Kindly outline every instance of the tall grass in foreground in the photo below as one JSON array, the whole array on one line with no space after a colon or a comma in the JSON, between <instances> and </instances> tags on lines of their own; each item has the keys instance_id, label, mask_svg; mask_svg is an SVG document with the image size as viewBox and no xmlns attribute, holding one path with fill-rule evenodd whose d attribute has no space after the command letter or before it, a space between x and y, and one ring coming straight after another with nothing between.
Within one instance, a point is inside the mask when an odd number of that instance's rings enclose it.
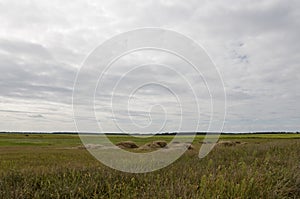
<instances>
[{"instance_id":1,"label":"tall grass in foreground","mask_svg":"<svg viewBox=\"0 0 300 199\"><path fill-rule=\"evenodd\" d=\"M57 156L51 156L51 152L39 153L39 158L44 158L43 167L33 167L30 161L34 162L35 158L30 159L30 154L23 156L31 160L17 168L13 166L19 162L1 158L1 165L10 164L14 169L6 169L0 173L0 198L300 198L300 140L276 140L260 143L250 142L245 145L240 145L232 147L218 146L206 157L200 160L197 156L198 151L189 151L174 163L166 168L151 173L137 174L124 173L103 166L82 150L66 150L66 158L63 153L55 153ZM52 164L56 159L61 161L56 164ZM70 165L70 161L78 162Z\"/></svg>"}]
</instances>

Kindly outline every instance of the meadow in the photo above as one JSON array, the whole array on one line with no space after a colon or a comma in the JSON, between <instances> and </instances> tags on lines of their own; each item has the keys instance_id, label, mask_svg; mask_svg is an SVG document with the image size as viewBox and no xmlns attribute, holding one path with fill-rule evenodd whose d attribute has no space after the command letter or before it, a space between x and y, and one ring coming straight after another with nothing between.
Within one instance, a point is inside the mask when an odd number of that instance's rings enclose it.
<instances>
[{"instance_id":1,"label":"meadow","mask_svg":"<svg viewBox=\"0 0 300 199\"><path fill-rule=\"evenodd\" d=\"M150 173L138 174L126 173L114 170L103 165L81 147L82 143L77 135L13 134L0 134L0 198L139 198L300 198L300 134L276 134L272 135L266 134L224 135L220 137L220 141L236 141L246 143L233 146L218 145L203 159L198 159L198 153L203 136L197 136L193 143L194 149L188 151L174 163L163 169ZM150 141L161 140L170 141L173 136L154 136L150 138L139 138L128 136L109 136L114 143L126 140L130 140L140 145Z\"/></svg>"}]
</instances>

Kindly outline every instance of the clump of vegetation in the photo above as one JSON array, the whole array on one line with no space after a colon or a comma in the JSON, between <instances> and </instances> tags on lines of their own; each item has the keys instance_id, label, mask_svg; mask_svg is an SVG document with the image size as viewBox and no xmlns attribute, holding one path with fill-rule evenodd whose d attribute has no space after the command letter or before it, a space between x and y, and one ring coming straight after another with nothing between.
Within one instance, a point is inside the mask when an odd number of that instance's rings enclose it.
<instances>
[{"instance_id":1,"label":"clump of vegetation","mask_svg":"<svg viewBox=\"0 0 300 199\"><path fill-rule=\"evenodd\" d=\"M158 140L160 141L154 141L147 143L146 144L139 147L141 149L157 149L166 147L168 143L167 142L163 140Z\"/></svg>"},{"instance_id":2,"label":"clump of vegetation","mask_svg":"<svg viewBox=\"0 0 300 199\"><path fill-rule=\"evenodd\" d=\"M218 145L231 146L235 146L241 144L248 144L246 142L234 141L220 141L216 144Z\"/></svg>"},{"instance_id":3,"label":"clump of vegetation","mask_svg":"<svg viewBox=\"0 0 300 199\"><path fill-rule=\"evenodd\" d=\"M119 146L121 148L127 149L129 148L133 149L131 148L138 148L138 146L135 142L131 141L123 141L116 144L116 146Z\"/></svg>"},{"instance_id":4,"label":"clump of vegetation","mask_svg":"<svg viewBox=\"0 0 300 199\"><path fill-rule=\"evenodd\" d=\"M193 143L194 150L190 150L174 163L163 169L151 173L137 174L125 173L108 168L97 161L85 150L81 150L69 146L78 145L77 141L70 141L70 145L65 148L59 145L5 146L1 145L0 152L0 198L300 198L300 174L299 170L300 150L300 139L263 139L243 138L236 139L232 137L233 141L248 142L244 145L238 144L230 147L223 145L217 145L209 155L202 159L198 159L199 139Z\"/></svg>"}]
</instances>

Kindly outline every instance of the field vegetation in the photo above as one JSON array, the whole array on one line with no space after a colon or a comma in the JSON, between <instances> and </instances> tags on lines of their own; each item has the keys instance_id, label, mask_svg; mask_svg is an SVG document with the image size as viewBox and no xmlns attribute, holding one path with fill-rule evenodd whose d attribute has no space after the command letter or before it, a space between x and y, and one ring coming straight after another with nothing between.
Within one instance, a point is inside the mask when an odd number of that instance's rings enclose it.
<instances>
[{"instance_id":1,"label":"field vegetation","mask_svg":"<svg viewBox=\"0 0 300 199\"><path fill-rule=\"evenodd\" d=\"M125 173L111 169L103 165L81 147L81 141L77 135L13 134L0 134L0 198L108 198L300 198L300 134L254 135L222 135L220 141L237 141L244 144L230 146L218 144L209 155L202 159L198 159L198 150L201 146L202 136L197 136L193 143L194 149L188 151L174 163L163 169L151 173L137 174ZM173 138L169 136L156 136L149 138L139 138L128 136L109 136L114 143L129 140L141 145L156 140L164 140L168 142Z\"/></svg>"}]
</instances>

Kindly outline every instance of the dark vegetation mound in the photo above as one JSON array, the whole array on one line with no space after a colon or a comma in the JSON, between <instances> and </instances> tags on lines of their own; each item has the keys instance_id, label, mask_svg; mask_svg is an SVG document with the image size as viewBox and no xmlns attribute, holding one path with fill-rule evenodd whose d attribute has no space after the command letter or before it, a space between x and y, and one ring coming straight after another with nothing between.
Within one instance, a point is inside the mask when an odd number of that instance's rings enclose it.
<instances>
[{"instance_id":1,"label":"dark vegetation mound","mask_svg":"<svg viewBox=\"0 0 300 199\"><path fill-rule=\"evenodd\" d=\"M124 142L120 142L116 144L118 147L128 149L138 148L138 145L135 143L131 141L122 141Z\"/></svg>"},{"instance_id":2,"label":"dark vegetation mound","mask_svg":"<svg viewBox=\"0 0 300 199\"><path fill-rule=\"evenodd\" d=\"M165 148L167 146L167 142L162 140L158 140L160 141L154 141L149 143L145 143L147 144L141 146L140 149L152 149Z\"/></svg>"},{"instance_id":3,"label":"dark vegetation mound","mask_svg":"<svg viewBox=\"0 0 300 199\"><path fill-rule=\"evenodd\" d=\"M229 146L234 146L242 144L247 144L245 142L235 141L220 141L216 144L218 145Z\"/></svg>"}]
</instances>

